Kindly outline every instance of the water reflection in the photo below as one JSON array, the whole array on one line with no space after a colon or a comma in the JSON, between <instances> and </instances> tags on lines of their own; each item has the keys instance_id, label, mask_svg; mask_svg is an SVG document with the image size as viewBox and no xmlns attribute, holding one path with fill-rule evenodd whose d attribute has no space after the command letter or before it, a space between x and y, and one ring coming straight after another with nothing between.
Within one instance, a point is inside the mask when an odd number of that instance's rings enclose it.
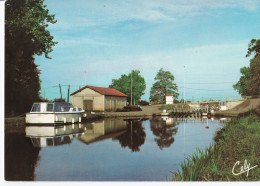
<instances>
[{"instance_id":1,"label":"water reflection","mask_svg":"<svg viewBox=\"0 0 260 186\"><path fill-rule=\"evenodd\" d=\"M173 144L174 140L174 134L175 136L178 130L177 125L178 123L177 118L159 117L153 117L150 121L150 126L151 130L155 136L155 138L154 139L157 144L161 150L166 147L170 147Z\"/></svg>"},{"instance_id":2,"label":"water reflection","mask_svg":"<svg viewBox=\"0 0 260 186\"><path fill-rule=\"evenodd\" d=\"M112 118L85 123L60 126L25 126L22 134L18 133L5 133L5 176L6 180L20 180L85 181L158 181L165 180L165 176L169 174L169 170L175 170L185 158L185 155L193 153L198 148L204 148L211 143L216 130L220 127L222 121L205 118L181 118L159 117L153 117L145 121L142 119L134 119Z\"/></svg>"},{"instance_id":3,"label":"water reflection","mask_svg":"<svg viewBox=\"0 0 260 186\"><path fill-rule=\"evenodd\" d=\"M30 181L34 180L35 176L35 171L39 157L39 153L41 149L41 148L34 148L30 140L31 139L25 138L25 133L6 133L5 136L5 179L8 181Z\"/></svg>"},{"instance_id":4,"label":"water reflection","mask_svg":"<svg viewBox=\"0 0 260 186\"><path fill-rule=\"evenodd\" d=\"M125 120L119 119L106 119L104 120L97 121L90 123L84 124L84 134L79 137L79 139L87 145L92 143L104 140L109 139L109 138L116 139L117 136L121 135L126 132L127 125Z\"/></svg>"},{"instance_id":5,"label":"water reflection","mask_svg":"<svg viewBox=\"0 0 260 186\"><path fill-rule=\"evenodd\" d=\"M26 126L26 137L30 138L34 147L59 146L57 145L69 144L72 142L73 138L78 138L84 131L81 124L71 124L73 125L55 126Z\"/></svg>"},{"instance_id":6,"label":"water reflection","mask_svg":"<svg viewBox=\"0 0 260 186\"><path fill-rule=\"evenodd\" d=\"M134 120L127 120L126 130L127 131L116 138L119 142L123 148L129 147L128 148L133 152L138 152L140 151L140 147L145 143L146 134L143 127L142 126L142 120L138 119Z\"/></svg>"}]
</instances>

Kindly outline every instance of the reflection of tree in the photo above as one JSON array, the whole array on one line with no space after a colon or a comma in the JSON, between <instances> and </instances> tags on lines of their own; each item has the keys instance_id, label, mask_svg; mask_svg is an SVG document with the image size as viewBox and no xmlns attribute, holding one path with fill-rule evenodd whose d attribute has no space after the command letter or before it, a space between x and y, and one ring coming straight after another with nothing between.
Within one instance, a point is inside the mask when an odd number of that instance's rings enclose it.
<instances>
[{"instance_id":1,"label":"reflection of tree","mask_svg":"<svg viewBox=\"0 0 260 186\"><path fill-rule=\"evenodd\" d=\"M146 136L146 134L143 127L142 126L142 122L138 120L139 121L133 120L129 120L127 126L127 131L123 134L117 137L122 147L127 147L131 149L133 153L134 152L139 152L140 150L140 146L144 144Z\"/></svg>"},{"instance_id":2,"label":"reflection of tree","mask_svg":"<svg viewBox=\"0 0 260 186\"><path fill-rule=\"evenodd\" d=\"M176 126L176 124L166 125L166 123L163 119L159 118L152 118L154 119L150 120L150 127L153 133L156 137L155 140L157 144L161 150L166 147L170 147L173 142L174 142L174 138L173 135L176 135L178 129Z\"/></svg>"},{"instance_id":3,"label":"reflection of tree","mask_svg":"<svg viewBox=\"0 0 260 186\"><path fill-rule=\"evenodd\" d=\"M34 148L30 139L31 138L25 138L25 134L7 134L9 133L5 134L5 179L8 181L33 181L34 179L34 174L35 168L37 164L40 148Z\"/></svg>"}]
</instances>

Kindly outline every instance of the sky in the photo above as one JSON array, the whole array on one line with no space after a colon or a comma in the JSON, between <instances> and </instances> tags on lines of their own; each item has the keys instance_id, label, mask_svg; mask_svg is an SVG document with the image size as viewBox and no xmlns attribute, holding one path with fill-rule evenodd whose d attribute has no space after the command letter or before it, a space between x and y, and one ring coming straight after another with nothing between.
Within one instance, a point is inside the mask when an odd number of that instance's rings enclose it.
<instances>
[{"instance_id":1,"label":"sky","mask_svg":"<svg viewBox=\"0 0 260 186\"><path fill-rule=\"evenodd\" d=\"M256 0L165 0L144 0L140 1L134 0L54 0L46 0L45 3L51 14L54 14L58 22L48 27L55 40L59 42L50 54L51 59L47 59L42 56L36 56L36 62L41 72L41 95L49 99L60 98L60 93L58 85L61 84L63 97L67 97L69 83L71 93L86 85L107 87L112 83L112 79L118 79L123 74L127 74L134 70L140 70L140 74L145 78L146 84L145 95L141 96L143 100L149 100L151 86L155 82L154 78L160 68L171 72L174 76L179 89L180 99L185 95L186 100L208 98L218 99L223 98L238 98L239 94L231 86L240 79L240 68L249 65L250 58L245 57L249 42L254 38L260 38L260 1Z\"/></svg>"}]
</instances>

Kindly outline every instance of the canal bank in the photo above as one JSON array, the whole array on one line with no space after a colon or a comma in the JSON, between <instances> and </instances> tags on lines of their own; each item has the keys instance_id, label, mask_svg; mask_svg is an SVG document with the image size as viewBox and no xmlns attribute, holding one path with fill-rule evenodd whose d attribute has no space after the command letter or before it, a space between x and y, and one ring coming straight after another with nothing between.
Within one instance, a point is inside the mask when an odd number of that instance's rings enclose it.
<instances>
[{"instance_id":1,"label":"canal bank","mask_svg":"<svg viewBox=\"0 0 260 186\"><path fill-rule=\"evenodd\" d=\"M260 98L255 98L253 99L248 99L243 102L235 107L229 110L216 111L214 115L216 116L223 117L236 117L240 115L244 115L249 112L256 112L259 116L260 114Z\"/></svg>"},{"instance_id":2,"label":"canal bank","mask_svg":"<svg viewBox=\"0 0 260 186\"><path fill-rule=\"evenodd\" d=\"M214 139L215 143L205 150L199 150L182 163L180 169L174 172L173 181L260 181L260 135L259 137L260 129L260 116L256 114L250 113L248 116L232 118L223 128L216 132ZM246 169L251 166L252 170ZM244 170L240 167L243 166Z\"/></svg>"}]
</instances>

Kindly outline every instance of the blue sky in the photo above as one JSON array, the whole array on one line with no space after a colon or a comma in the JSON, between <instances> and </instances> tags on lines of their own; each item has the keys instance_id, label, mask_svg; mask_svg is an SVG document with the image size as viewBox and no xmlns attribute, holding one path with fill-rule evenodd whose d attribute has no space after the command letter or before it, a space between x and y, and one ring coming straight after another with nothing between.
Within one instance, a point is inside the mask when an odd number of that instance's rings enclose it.
<instances>
[{"instance_id":1,"label":"blue sky","mask_svg":"<svg viewBox=\"0 0 260 186\"><path fill-rule=\"evenodd\" d=\"M132 70L140 70L147 84L146 93L142 98L148 100L150 90L157 72L162 68L171 72L174 76L179 88L180 97L182 99L183 87L186 86L186 99L197 98L213 98L231 96L239 96L237 92L233 90L232 85L240 79L240 67L249 65L249 59L245 57L247 50L248 44L252 38L259 38L260 22L260 1L254 0L191 0L187 1L179 0L144 0L140 1L134 0L76 0L72 1L66 0L46 0L45 4L52 14L56 14L57 23L49 26L50 32L59 43L51 54L51 60L36 56L36 62L41 70L42 94L44 88L46 98L52 99L59 96L59 88L53 86L70 84L72 92L85 85L108 87L114 79L118 79L123 74L127 74ZM63 96L67 95L67 86L62 86Z\"/></svg>"}]
</instances>

